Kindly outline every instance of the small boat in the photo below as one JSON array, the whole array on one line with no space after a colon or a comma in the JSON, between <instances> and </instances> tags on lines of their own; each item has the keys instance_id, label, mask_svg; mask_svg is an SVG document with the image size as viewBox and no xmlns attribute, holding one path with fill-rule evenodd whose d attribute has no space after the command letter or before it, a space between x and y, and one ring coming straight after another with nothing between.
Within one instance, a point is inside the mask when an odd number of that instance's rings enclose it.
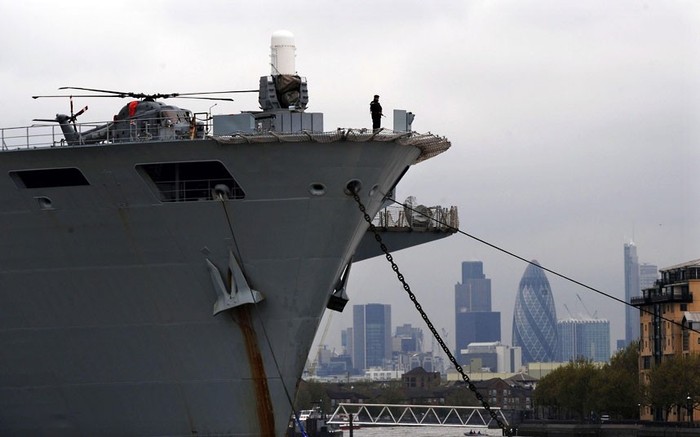
<instances>
[{"instance_id":1,"label":"small boat","mask_svg":"<svg viewBox=\"0 0 700 437\"><path fill-rule=\"evenodd\" d=\"M292 419L286 435L288 437L300 437L304 436L313 437L343 437L343 431L338 425L327 423L328 417L324 412L320 405L315 405L311 410L301 410L296 417L292 414Z\"/></svg>"}]
</instances>

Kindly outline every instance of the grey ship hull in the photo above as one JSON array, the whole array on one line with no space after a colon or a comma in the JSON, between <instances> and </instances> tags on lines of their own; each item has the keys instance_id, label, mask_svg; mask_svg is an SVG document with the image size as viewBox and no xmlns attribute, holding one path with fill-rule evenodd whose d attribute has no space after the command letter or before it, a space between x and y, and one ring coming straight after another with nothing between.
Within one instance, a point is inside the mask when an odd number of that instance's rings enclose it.
<instances>
[{"instance_id":1,"label":"grey ship hull","mask_svg":"<svg viewBox=\"0 0 700 437\"><path fill-rule=\"evenodd\" d=\"M421 148L396 141L382 142L368 141L226 144L210 139L204 140L57 148L3 152L0 168L0 228L4 232L0 260L0 435L283 435L291 412L290 404L331 290L367 229L355 201L344 192L349 180L362 181L361 197L371 216L381 207L382 197L421 154ZM221 160L245 192L245 199L163 203L135 169L137 163ZM211 315L217 295L206 262L207 258L224 272L231 252L235 254L251 287L263 293L265 300ZM8 175L12 170L79 167L90 185L65 187L21 188ZM325 195L310 194L311 184L324 184Z\"/></svg>"}]
</instances>

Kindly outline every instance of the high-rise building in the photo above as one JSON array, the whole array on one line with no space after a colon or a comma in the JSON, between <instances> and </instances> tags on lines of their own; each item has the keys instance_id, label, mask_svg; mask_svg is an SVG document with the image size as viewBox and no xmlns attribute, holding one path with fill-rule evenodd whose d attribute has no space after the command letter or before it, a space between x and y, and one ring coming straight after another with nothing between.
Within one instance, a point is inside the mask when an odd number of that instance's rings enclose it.
<instances>
[{"instance_id":1,"label":"high-rise building","mask_svg":"<svg viewBox=\"0 0 700 437\"><path fill-rule=\"evenodd\" d=\"M561 354L560 362L573 361L581 358L597 362L607 362L610 358L610 325L608 320L600 319L566 319L557 322L558 334L560 340Z\"/></svg>"},{"instance_id":2,"label":"high-rise building","mask_svg":"<svg viewBox=\"0 0 700 437\"><path fill-rule=\"evenodd\" d=\"M513 347L522 347L522 363L541 362L552 362L557 360L559 356L559 343L557 331L555 306L550 285L542 269L537 261L533 260L526 268L520 282L515 304L513 319Z\"/></svg>"},{"instance_id":3,"label":"high-rise building","mask_svg":"<svg viewBox=\"0 0 700 437\"><path fill-rule=\"evenodd\" d=\"M352 349L353 339L353 328L349 327L341 331L341 345L343 349L343 355L346 355L352 357L353 353L353 347Z\"/></svg>"},{"instance_id":4,"label":"high-rise building","mask_svg":"<svg viewBox=\"0 0 700 437\"><path fill-rule=\"evenodd\" d=\"M353 305L353 366L359 370L365 370L374 367L382 367L391 362L392 355L391 338L391 306L383 304L369 304L365 305Z\"/></svg>"},{"instance_id":5,"label":"high-rise building","mask_svg":"<svg viewBox=\"0 0 700 437\"><path fill-rule=\"evenodd\" d=\"M500 317L500 312L493 312L491 306L491 280L485 277L483 270L483 263L480 261L462 262L462 282L455 285L455 345L458 358L461 350L466 349L469 344L477 342L497 342L501 340Z\"/></svg>"},{"instance_id":6,"label":"high-rise building","mask_svg":"<svg viewBox=\"0 0 700 437\"><path fill-rule=\"evenodd\" d=\"M393 350L394 352L409 353L419 353L423 352L423 333L422 328L414 327L410 324L404 324L404 325L396 327Z\"/></svg>"},{"instance_id":7,"label":"high-rise building","mask_svg":"<svg viewBox=\"0 0 700 437\"><path fill-rule=\"evenodd\" d=\"M654 287L655 283L659 278L658 267L654 265L646 263L639 264L639 274L640 290L642 290Z\"/></svg>"},{"instance_id":8,"label":"high-rise building","mask_svg":"<svg viewBox=\"0 0 700 437\"><path fill-rule=\"evenodd\" d=\"M624 243L624 275L625 297L625 302L630 303L633 297L638 297L641 291L640 280L640 273L636 247L634 243ZM626 304L625 309L625 346L629 345L631 342L639 339L639 310Z\"/></svg>"}]
</instances>

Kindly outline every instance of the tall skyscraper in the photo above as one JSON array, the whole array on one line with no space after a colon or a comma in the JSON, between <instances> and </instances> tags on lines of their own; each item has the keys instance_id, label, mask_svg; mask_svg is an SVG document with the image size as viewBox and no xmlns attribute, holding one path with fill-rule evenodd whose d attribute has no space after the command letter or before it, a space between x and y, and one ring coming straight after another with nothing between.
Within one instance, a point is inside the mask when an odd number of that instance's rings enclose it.
<instances>
[{"instance_id":1,"label":"tall skyscraper","mask_svg":"<svg viewBox=\"0 0 700 437\"><path fill-rule=\"evenodd\" d=\"M480 261L462 262L462 282L455 285L455 336L456 356L460 358L462 350L466 350L469 343L482 342L497 342L501 340L500 317L500 312L493 312L491 305L491 280L485 277L483 270L483 263Z\"/></svg>"},{"instance_id":2,"label":"tall skyscraper","mask_svg":"<svg viewBox=\"0 0 700 437\"><path fill-rule=\"evenodd\" d=\"M391 344L391 306L382 304L369 304L365 305L353 305L353 366L359 370L365 370L371 367L381 367L391 362L392 349Z\"/></svg>"},{"instance_id":3,"label":"tall skyscraper","mask_svg":"<svg viewBox=\"0 0 700 437\"><path fill-rule=\"evenodd\" d=\"M557 322L558 331L561 347L561 356L560 361L566 362L576 360L581 358L598 362L607 362L610 358L610 326L608 320L600 319L587 319L583 320L571 319L561 320Z\"/></svg>"},{"instance_id":4,"label":"tall skyscraper","mask_svg":"<svg viewBox=\"0 0 700 437\"><path fill-rule=\"evenodd\" d=\"M557 333L556 312L550 285L538 262L534 260L526 268L520 282L515 304L513 320L513 347L522 347L522 363L541 362L552 362L557 360L559 356L559 342Z\"/></svg>"},{"instance_id":5,"label":"tall skyscraper","mask_svg":"<svg viewBox=\"0 0 700 437\"><path fill-rule=\"evenodd\" d=\"M625 302L630 303L633 297L638 297L641 291L639 266L636 247L634 243L624 243L624 272ZM625 305L625 346L628 346L631 342L639 339L639 325L640 321L638 309L628 305Z\"/></svg>"}]
</instances>

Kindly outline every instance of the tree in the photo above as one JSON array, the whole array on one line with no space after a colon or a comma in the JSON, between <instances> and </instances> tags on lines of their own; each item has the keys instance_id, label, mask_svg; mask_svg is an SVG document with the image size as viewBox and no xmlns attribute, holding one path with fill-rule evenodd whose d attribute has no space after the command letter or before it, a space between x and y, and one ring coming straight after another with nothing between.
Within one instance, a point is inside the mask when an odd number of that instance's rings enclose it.
<instances>
[{"instance_id":1,"label":"tree","mask_svg":"<svg viewBox=\"0 0 700 437\"><path fill-rule=\"evenodd\" d=\"M664 357L661 363L652 369L649 376L649 383L647 389L647 399L650 404L663 411L666 420L675 407L678 415L686 406L686 398L690 395L693 400L693 404L697 404L700 393L700 355L670 355Z\"/></svg>"},{"instance_id":2,"label":"tree","mask_svg":"<svg viewBox=\"0 0 700 437\"><path fill-rule=\"evenodd\" d=\"M375 400L376 403L391 404L399 404L405 401L406 397L405 391L402 386L401 381L391 381L382 383L378 395Z\"/></svg>"},{"instance_id":3,"label":"tree","mask_svg":"<svg viewBox=\"0 0 700 437\"><path fill-rule=\"evenodd\" d=\"M589 416L589 413L595 409L595 398L590 389L595 378L598 369L588 360L577 360L558 368L540 380L535 391L535 402L540 407L546 407L560 419L575 419L582 420Z\"/></svg>"},{"instance_id":4,"label":"tree","mask_svg":"<svg viewBox=\"0 0 700 437\"><path fill-rule=\"evenodd\" d=\"M330 400L326 392L326 387L323 383L312 381L307 381L301 380L299 386L294 403L294 407L296 411L304 409L311 409L314 403L321 401L324 411L328 411L330 408Z\"/></svg>"},{"instance_id":5,"label":"tree","mask_svg":"<svg viewBox=\"0 0 700 437\"><path fill-rule=\"evenodd\" d=\"M637 419L639 412L638 406L642 398L639 385L638 366L638 342L633 342L626 348L618 352L611 358L610 363L602 367L598 373L591 388L595 398L595 410L601 412L605 412L619 419Z\"/></svg>"}]
</instances>

